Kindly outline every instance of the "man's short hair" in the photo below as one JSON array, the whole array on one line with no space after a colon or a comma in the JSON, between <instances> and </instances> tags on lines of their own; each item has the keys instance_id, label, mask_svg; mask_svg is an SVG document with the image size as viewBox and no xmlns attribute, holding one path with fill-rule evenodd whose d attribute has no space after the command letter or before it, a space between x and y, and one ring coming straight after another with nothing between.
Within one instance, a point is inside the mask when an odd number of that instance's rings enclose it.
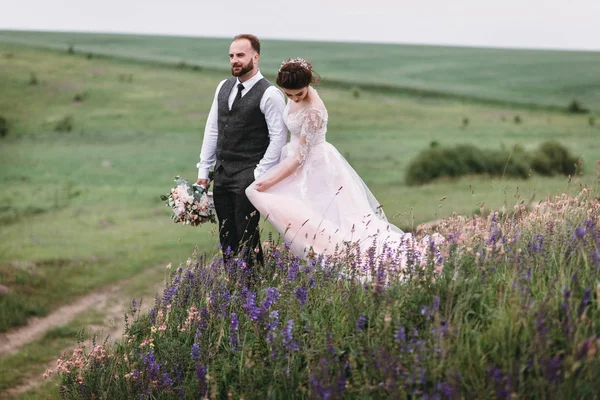
<instances>
[{"instance_id":1,"label":"man's short hair","mask_svg":"<svg viewBox=\"0 0 600 400\"><path fill-rule=\"evenodd\" d=\"M256 53L260 55L260 41L255 35L249 34L239 34L234 37L234 41L242 39L247 39L250 43L252 47L256 52Z\"/></svg>"}]
</instances>

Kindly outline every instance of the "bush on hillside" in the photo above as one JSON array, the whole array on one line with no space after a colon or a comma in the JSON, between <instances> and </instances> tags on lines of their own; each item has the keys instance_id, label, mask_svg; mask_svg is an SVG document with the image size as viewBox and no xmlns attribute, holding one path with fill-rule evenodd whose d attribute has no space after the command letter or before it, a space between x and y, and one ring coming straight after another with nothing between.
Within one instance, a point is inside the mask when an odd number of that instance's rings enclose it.
<instances>
[{"instance_id":1,"label":"bush on hillside","mask_svg":"<svg viewBox=\"0 0 600 400\"><path fill-rule=\"evenodd\" d=\"M577 114L588 113L589 109L584 108L580 102L576 100L574 100L568 105L567 109L569 113Z\"/></svg>"},{"instance_id":2,"label":"bush on hillside","mask_svg":"<svg viewBox=\"0 0 600 400\"><path fill-rule=\"evenodd\" d=\"M118 77L119 82L126 82L130 83L133 82L133 74L119 74Z\"/></svg>"},{"instance_id":3,"label":"bush on hillside","mask_svg":"<svg viewBox=\"0 0 600 400\"><path fill-rule=\"evenodd\" d=\"M30 75L30 79L28 83L31 86L36 86L38 84L38 80L36 74L33 72L31 72Z\"/></svg>"},{"instance_id":4,"label":"bush on hillside","mask_svg":"<svg viewBox=\"0 0 600 400\"><path fill-rule=\"evenodd\" d=\"M55 125L54 130L56 132L70 132L73 130L74 120L73 122L73 117L69 115L67 115L59 120Z\"/></svg>"},{"instance_id":5,"label":"bush on hillside","mask_svg":"<svg viewBox=\"0 0 600 400\"><path fill-rule=\"evenodd\" d=\"M73 100L75 102L81 102L85 101L88 97L88 93L85 91L84 91L74 95Z\"/></svg>"},{"instance_id":6,"label":"bush on hillside","mask_svg":"<svg viewBox=\"0 0 600 400\"><path fill-rule=\"evenodd\" d=\"M494 176L505 175L527 178L529 167L525 157L519 152L512 154L507 150L483 150L471 145L460 145L453 148L449 148L440 146L432 147L422 152L409 164L405 178L407 185L416 185L428 183L436 179L446 177L451 178L473 174L488 174Z\"/></svg>"},{"instance_id":7,"label":"bush on hillside","mask_svg":"<svg viewBox=\"0 0 600 400\"><path fill-rule=\"evenodd\" d=\"M515 146L511 151L507 149L494 150L478 148L472 145L459 145L453 148L443 147L437 143L419 154L410 162L404 179L408 185L418 185L427 183L439 178L452 178L466 175L486 174L492 176L506 176L527 179L531 170L546 176L558 174L573 175L577 172L578 160L563 146L559 142L549 141L541 144L539 148L532 154L528 153L520 146Z\"/></svg>"},{"instance_id":8,"label":"bush on hillside","mask_svg":"<svg viewBox=\"0 0 600 400\"><path fill-rule=\"evenodd\" d=\"M8 132L8 123L6 119L4 117L0 116L0 137L4 137L7 136Z\"/></svg>"},{"instance_id":9,"label":"bush on hillside","mask_svg":"<svg viewBox=\"0 0 600 400\"><path fill-rule=\"evenodd\" d=\"M534 152L531 162L531 166L534 171L542 175L550 176L559 174L566 175L573 175L578 172L578 158L573 156L568 149L557 141L546 141L539 146L538 150Z\"/></svg>"}]
</instances>

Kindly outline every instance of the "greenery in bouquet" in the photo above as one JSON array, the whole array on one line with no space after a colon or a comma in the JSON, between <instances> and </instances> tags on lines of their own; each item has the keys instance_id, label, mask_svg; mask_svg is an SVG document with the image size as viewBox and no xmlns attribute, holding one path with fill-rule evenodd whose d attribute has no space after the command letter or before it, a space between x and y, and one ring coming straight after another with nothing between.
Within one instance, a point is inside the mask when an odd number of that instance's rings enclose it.
<instances>
[{"instance_id":1,"label":"greenery in bouquet","mask_svg":"<svg viewBox=\"0 0 600 400\"><path fill-rule=\"evenodd\" d=\"M207 222L216 223L216 215L212 193L208 191L202 186L191 184L189 180L177 176L175 179L176 184L167 195L162 195L161 199L166 202L166 205L172 209L173 213L170 218L176 223L180 223L187 225L197 226Z\"/></svg>"}]
</instances>

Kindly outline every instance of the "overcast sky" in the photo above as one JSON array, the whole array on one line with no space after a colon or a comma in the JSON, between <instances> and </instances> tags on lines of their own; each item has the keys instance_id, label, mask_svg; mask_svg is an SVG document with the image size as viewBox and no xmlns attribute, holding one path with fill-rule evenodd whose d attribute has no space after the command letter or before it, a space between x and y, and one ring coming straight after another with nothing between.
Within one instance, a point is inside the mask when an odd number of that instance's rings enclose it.
<instances>
[{"instance_id":1,"label":"overcast sky","mask_svg":"<svg viewBox=\"0 0 600 400\"><path fill-rule=\"evenodd\" d=\"M600 0L365 0L361 1L317 0L189 0L17 0L5 2L0 11L0 29L79 31L166 34L191 36L230 37L242 32L254 33L262 38L438 44L481 46L600 50Z\"/></svg>"}]
</instances>

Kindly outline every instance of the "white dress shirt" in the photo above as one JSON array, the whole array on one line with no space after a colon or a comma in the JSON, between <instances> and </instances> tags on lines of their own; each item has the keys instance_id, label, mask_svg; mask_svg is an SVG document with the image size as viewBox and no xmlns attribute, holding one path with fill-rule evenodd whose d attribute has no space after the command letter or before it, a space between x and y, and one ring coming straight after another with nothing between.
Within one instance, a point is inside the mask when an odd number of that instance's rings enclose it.
<instances>
[{"instance_id":1,"label":"white dress shirt","mask_svg":"<svg viewBox=\"0 0 600 400\"><path fill-rule=\"evenodd\" d=\"M266 152L254 170L254 177L257 178L279 162L281 150L287 140L287 132L282 115L285 105L284 94L274 86L270 86L265 91L260 102L260 110L264 114L268 129L270 141ZM217 87L214 98L207 120L200 156L200 161L197 165L199 179L207 179L211 168L216 164L216 152L218 132L218 95L225 80L222 80ZM243 83L242 97L262 78L262 74L258 71L256 75ZM238 78L229 96L228 103L230 110L238 91L237 86L240 82Z\"/></svg>"}]
</instances>

